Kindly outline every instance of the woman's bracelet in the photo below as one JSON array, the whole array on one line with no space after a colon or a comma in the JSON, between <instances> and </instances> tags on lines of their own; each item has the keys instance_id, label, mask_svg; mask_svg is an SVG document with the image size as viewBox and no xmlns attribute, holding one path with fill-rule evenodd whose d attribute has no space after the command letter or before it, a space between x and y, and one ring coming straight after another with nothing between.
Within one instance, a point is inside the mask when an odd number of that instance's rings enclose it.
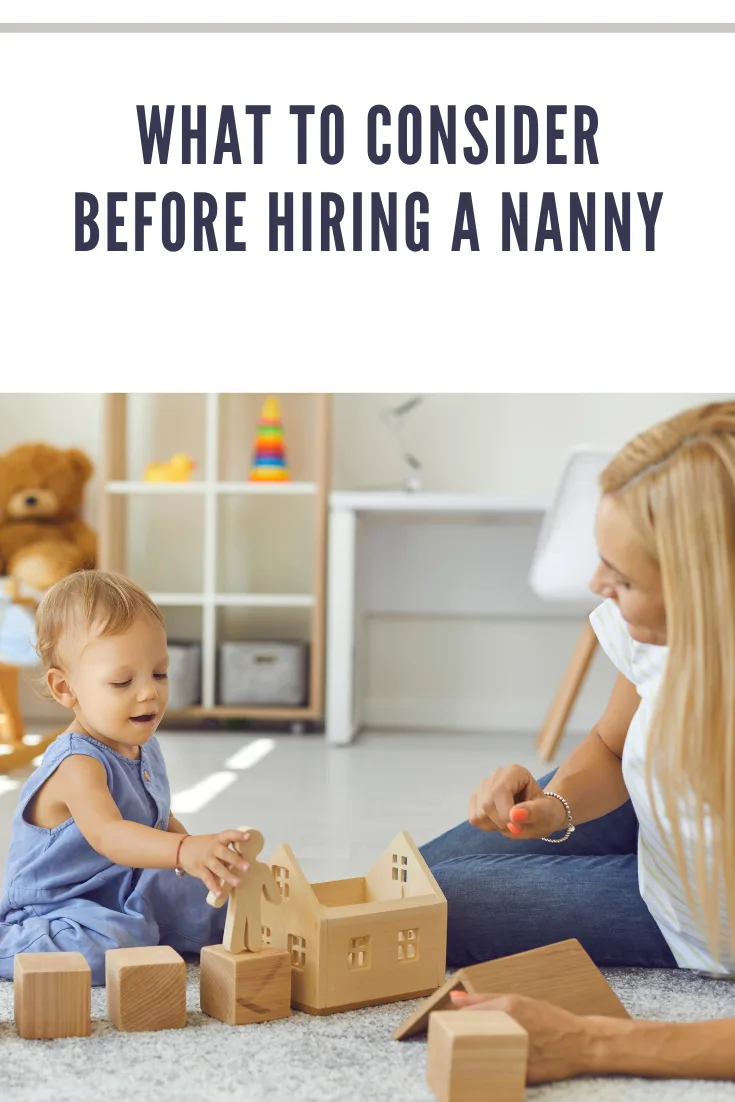
<instances>
[{"instance_id":1,"label":"woman's bracelet","mask_svg":"<svg viewBox=\"0 0 735 1102\"><path fill-rule=\"evenodd\" d=\"M179 865L181 849L183 842L189 835L183 834L180 839L177 848L175 862L175 873L177 877L181 878L186 875L184 870Z\"/></svg>"},{"instance_id":2,"label":"woman's bracelet","mask_svg":"<svg viewBox=\"0 0 735 1102\"><path fill-rule=\"evenodd\" d=\"M567 827L566 832L562 838L556 839L544 837L540 840L553 844L564 843L575 830L572 820L571 810L566 799L557 793L550 791L545 791L544 795L552 797L560 801L563 805L565 809L567 818Z\"/></svg>"}]
</instances>

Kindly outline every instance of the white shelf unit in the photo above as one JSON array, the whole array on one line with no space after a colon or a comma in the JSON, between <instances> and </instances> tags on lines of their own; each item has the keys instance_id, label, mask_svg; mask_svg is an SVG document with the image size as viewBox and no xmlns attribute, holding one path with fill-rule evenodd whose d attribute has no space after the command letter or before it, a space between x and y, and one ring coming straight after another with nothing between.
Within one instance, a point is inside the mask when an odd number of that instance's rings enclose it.
<instances>
[{"instance_id":1,"label":"white shelf unit","mask_svg":"<svg viewBox=\"0 0 735 1102\"><path fill-rule=\"evenodd\" d=\"M231 494L276 495L283 496L301 494L313 494L317 492L317 484L313 482L270 483L228 482L214 482L194 481L188 482L157 482L114 480L106 483L106 493L111 494L133 495L140 494Z\"/></svg>"},{"instance_id":2,"label":"white shelf unit","mask_svg":"<svg viewBox=\"0 0 735 1102\"><path fill-rule=\"evenodd\" d=\"M314 479L271 484L220 479L221 431L221 394L204 394L204 457L202 477L186 482L149 482L127 478L128 404L126 394L106 394L104 404L102 495L99 562L102 568L127 573L127 527L129 502L136 496L175 496L196 497L202 500L201 565L202 590L195 592L151 591L151 598L162 608L201 609L201 704L172 714L184 718L246 718L303 723L320 723L324 716L324 674L327 525L331 427L331 404L329 394L306 395L313 405ZM313 498L313 579L310 593L246 592L220 592L218 588L219 502L226 495L285 498L309 496ZM310 612L308 702L302 707L227 706L216 703L216 678L218 641L217 611L228 608L253 609L304 609Z\"/></svg>"}]
</instances>

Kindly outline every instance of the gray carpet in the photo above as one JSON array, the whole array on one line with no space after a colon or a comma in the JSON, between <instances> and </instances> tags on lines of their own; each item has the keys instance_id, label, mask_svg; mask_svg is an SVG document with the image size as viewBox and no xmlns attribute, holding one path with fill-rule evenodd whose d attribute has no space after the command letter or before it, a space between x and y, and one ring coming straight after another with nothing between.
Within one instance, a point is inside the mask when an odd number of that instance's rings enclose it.
<instances>
[{"instance_id":1,"label":"gray carpet","mask_svg":"<svg viewBox=\"0 0 735 1102\"><path fill-rule=\"evenodd\" d=\"M164 1032L121 1034L106 1020L104 989L93 988L93 1036L55 1041L22 1041L13 1024L12 983L0 980L0 1097L3 1102L44 1102L137 1100L144 1097L179 1102L349 1102L431 1102L432 1096L425 1086L426 1047L423 1038L397 1044L391 1038L392 1031L417 1003L396 1004L320 1018L295 1013L289 1020L232 1028L202 1015L198 1005L198 967L188 966L188 1029ZM687 973L619 969L605 973L629 1011L636 1017L682 1020L735 1016L735 983L707 981ZM530 1102L563 1099L567 1102L625 1102L656 1098L669 1102L726 1099L735 1101L735 1084L610 1078L578 1080L532 1088L526 1093Z\"/></svg>"}]
</instances>

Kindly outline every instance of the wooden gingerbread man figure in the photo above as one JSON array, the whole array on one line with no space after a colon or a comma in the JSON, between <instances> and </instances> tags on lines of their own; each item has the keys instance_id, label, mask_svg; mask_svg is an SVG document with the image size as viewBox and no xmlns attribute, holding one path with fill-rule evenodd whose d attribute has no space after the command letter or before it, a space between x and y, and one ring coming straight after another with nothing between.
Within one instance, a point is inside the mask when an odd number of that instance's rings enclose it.
<instances>
[{"instance_id":1,"label":"wooden gingerbread man figure","mask_svg":"<svg viewBox=\"0 0 735 1102\"><path fill-rule=\"evenodd\" d=\"M261 926L261 893L265 894L268 901L276 905L282 902L281 892L269 866L256 860L263 847L264 839L260 832L248 827L240 827L239 830L250 835L248 840L235 844L234 848L250 865L249 870L243 874L238 888L222 883L223 894L216 896L210 892L207 897L207 903L218 908L229 902L222 945L231 953L236 954L245 951L258 952L262 949Z\"/></svg>"}]
</instances>

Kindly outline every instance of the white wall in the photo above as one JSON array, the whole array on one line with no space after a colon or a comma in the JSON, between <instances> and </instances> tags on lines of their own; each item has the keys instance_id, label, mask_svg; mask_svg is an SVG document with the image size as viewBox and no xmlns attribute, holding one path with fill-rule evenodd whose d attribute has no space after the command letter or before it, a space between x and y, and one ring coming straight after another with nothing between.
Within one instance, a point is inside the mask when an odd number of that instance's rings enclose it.
<instances>
[{"instance_id":1,"label":"white wall","mask_svg":"<svg viewBox=\"0 0 735 1102\"><path fill-rule=\"evenodd\" d=\"M379 617L368 620L366 714L377 725L532 728L540 723L578 631L577 624L564 621ZM406 418L404 445L423 462L423 488L438 491L468 491L546 499L551 497L568 449L583 441L615 449L642 428L679 410L719 396L695 394L530 394L432 394ZM398 448L381 419L381 411L401 401L405 395L339 394L334 398L333 486L341 490L396 484L404 476ZM101 395L0 395L0 450L30 440L83 448L96 463L100 457ZM130 477L139 477L145 463L183 449L203 462L203 402L195 395L135 396L128 445L135 462ZM181 548L188 519L158 503L154 515L137 512L132 535L131 556L153 584L171 589L196 588L196 570L187 570ZM259 401L232 396L224 409L229 436L225 476L244 477ZM274 550L275 559L253 553L249 559L279 573L280 584L301 590L308 556L285 528ZM610 684L610 670L604 659L597 660L572 722L574 729L587 728L599 714ZM289 452L296 477L308 477L308 436L298 422L299 397L284 397L283 412ZM248 546L273 529L271 519L252 516L222 516L226 530L248 532ZM23 702L29 719L48 717L49 711L28 691ZM236 583L238 552L236 547L223 561L222 571ZM98 485L90 484L87 517L94 524L98 514ZM172 619L172 629L182 634L196 630L188 614ZM191 561L195 561L199 535L193 532ZM281 619L279 632L289 629ZM293 626L299 632L303 616Z\"/></svg>"},{"instance_id":2,"label":"white wall","mask_svg":"<svg viewBox=\"0 0 735 1102\"><path fill-rule=\"evenodd\" d=\"M684 408L721 396L694 394L437 394L429 396L405 418L405 445L424 465L423 478L425 490L481 492L545 498L552 494L567 452L574 444L589 443L616 449L638 432ZM407 398L403 395L342 394L335 397L334 434L334 489L354 489L399 480L404 476L397 446L381 419L381 412Z\"/></svg>"}]
</instances>

